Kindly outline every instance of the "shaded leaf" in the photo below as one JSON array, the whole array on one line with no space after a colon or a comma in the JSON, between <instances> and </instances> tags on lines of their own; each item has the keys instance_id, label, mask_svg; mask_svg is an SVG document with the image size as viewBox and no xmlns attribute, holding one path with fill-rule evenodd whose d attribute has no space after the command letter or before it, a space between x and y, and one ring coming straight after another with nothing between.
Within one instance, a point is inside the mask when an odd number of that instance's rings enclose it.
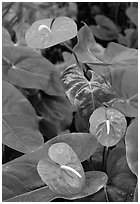
<instances>
[{"instance_id":1,"label":"shaded leaf","mask_svg":"<svg viewBox=\"0 0 140 204\"><path fill-rule=\"evenodd\" d=\"M127 8L126 11L127 16L128 16L133 23L137 26L138 26L138 8L136 7L131 6Z\"/></svg>"},{"instance_id":2,"label":"shaded leaf","mask_svg":"<svg viewBox=\"0 0 140 204\"><path fill-rule=\"evenodd\" d=\"M84 184L85 180L85 176L83 168L77 156L71 147L67 144L63 142L59 142L50 146L49 151L48 149L49 158L44 158L40 160L37 166L37 170L43 182L47 184L51 190L63 195L71 195L76 194L80 192L82 187Z\"/></svg>"},{"instance_id":3,"label":"shaded leaf","mask_svg":"<svg viewBox=\"0 0 140 204\"><path fill-rule=\"evenodd\" d=\"M26 47L18 46L4 46L3 49L3 62L4 60L3 67L3 77L6 78L11 83L17 86L24 88L29 88L40 89L51 95L64 95L64 93L62 87L60 83L59 74L57 70L55 68L53 64L46 59L44 58L36 52Z\"/></svg>"},{"instance_id":4,"label":"shaded leaf","mask_svg":"<svg viewBox=\"0 0 140 204\"><path fill-rule=\"evenodd\" d=\"M131 174L123 172L116 175L116 176L110 179L109 184L110 185L112 185L120 189L121 190L122 190L128 194L132 196L134 193L135 188L136 186L137 180L134 174Z\"/></svg>"},{"instance_id":5,"label":"shaded leaf","mask_svg":"<svg viewBox=\"0 0 140 204\"><path fill-rule=\"evenodd\" d=\"M126 130L127 124L126 120L123 114L115 109L100 107L95 110L90 117L90 121L89 119L90 125L90 133L94 135L97 138L98 142L104 146L108 146L107 147L116 145L119 141L124 135Z\"/></svg>"},{"instance_id":6,"label":"shaded leaf","mask_svg":"<svg viewBox=\"0 0 140 204\"><path fill-rule=\"evenodd\" d=\"M126 156L129 167L133 173L137 176L138 174L138 121L136 118L130 125L127 130L125 138L126 152Z\"/></svg>"},{"instance_id":7,"label":"shaded leaf","mask_svg":"<svg viewBox=\"0 0 140 204\"><path fill-rule=\"evenodd\" d=\"M61 79L63 83L64 87L66 91L66 95L67 95L71 103L80 111L82 116L85 120L87 123L88 121L90 116L95 109L105 102L107 102L111 100L111 99L115 97L114 93L109 82L105 80L102 76L97 73L93 71L89 71L88 73L90 77L89 81L85 76L80 66L76 65L71 65L71 66L67 68L61 76Z\"/></svg>"},{"instance_id":8,"label":"shaded leaf","mask_svg":"<svg viewBox=\"0 0 140 204\"><path fill-rule=\"evenodd\" d=\"M70 18L66 17L59 17L55 19L55 20L51 18L37 21L34 23L32 25L27 31L25 37L26 41L28 46L32 48L37 48L41 49L50 47L70 39L76 36L77 32L77 26L75 22Z\"/></svg>"},{"instance_id":9,"label":"shaded leaf","mask_svg":"<svg viewBox=\"0 0 140 204\"><path fill-rule=\"evenodd\" d=\"M119 43L126 46L132 48L136 48L137 50L138 46L138 33L137 29L129 28L124 30L125 35L119 34L118 41Z\"/></svg>"},{"instance_id":10,"label":"shaded leaf","mask_svg":"<svg viewBox=\"0 0 140 204\"><path fill-rule=\"evenodd\" d=\"M14 45L14 44L11 39L11 37L8 31L5 27L2 27L2 44L5 45Z\"/></svg>"},{"instance_id":11,"label":"shaded leaf","mask_svg":"<svg viewBox=\"0 0 140 204\"><path fill-rule=\"evenodd\" d=\"M126 151L125 147L115 147L110 153L107 160L107 173L109 177L110 178L116 176L116 175L121 173L122 172L128 173L131 174L131 172L127 163L126 156Z\"/></svg>"},{"instance_id":12,"label":"shaded leaf","mask_svg":"<svg viewBox=\"0 0 140 204\"><path fill-rule=\"evenodd\" d=\"M97 26L93 25L90 26L90 28L93 34L94 35L98 38L102 40L109 40L107 41L111 40L110 41L118 38L118 30L116 26L113 22L112 20L107 17L103 15L97 15L96 14L95 19Z\"/></svg>"},{"instance_id":13,"label":"shaded leaf","mask_svg":"<svg viewBox=\"0 0 140 204\"><path fill-rule=\"evenodd\" d=\"M25 39L25 34L28 28L30 27L28 23L22 22L14 26L14 28L13 28L16 34L16 44L20 46L26 46L27 45Z\"/></svg>"},{"instance_id":14,"label":"shaded leaf","mask_svg":"<svg viewBox=\"0 0 140 204\"><path fill-rule=\"evenodd\" d=\"M38 130L38 122L37 117L35 111L31 105L25 97L12 85L7 82L3 81L3 133L3 143L12 148L17 150L21 152L26 152L30 151L43 144L43 138L39 131Z\"/></svg>"},{"instance_id":15,"label":"shaded leaf","mask_svg":"<svg viewBox=\"0 0 140 204\"><path fill-rule=\"evenodd\" d=\"M114 186L108 185L107 187L107 191L109 202L132 202L132 197L124 191L123 190L118 188Z\"/></svg>"},{"instance_id":16,"label":"shaded leaf","mask_svg":"<svg viewBox=\"0 0 140 204\"><path fill-rule=\"evenodd\" d=\"M38 102L35 98L33 99L32 97L33 104L35 108L38 113L42 118L43 119L45 124L46 124L46 134L44 131L44 135L49 139L51 139L51 135L49 133L49 127L50 123L56 133L55 135L62 131L66 130L71 124L72 122L72 114L73 112L72 107L69 101L66 97L60 96L49 96L47 95L43 97L40 96Z\"/></svg>"},{"instance_id":17,"label":"shaded leaf","mask_svg":"<svg viewBox=\"0 0 140 204\"><path fill-rule=\"evenodd\" d=\"M126 152L125 147L115 147L111 152L108 157L107 164L107 174L109 178L108 186L109 185L114 186L132 196L133 195L137 180L136 177L131 171L127 163L126 156Z\"/></svg>"},{"instance_id":18,"label":"shaded leaf","mask_svg":"<svg viewBox=\"0 0 140 204\"><path fill-rule=\"evenodd\" d=\"M103 155L103 151L104 147L99 143L98 142L98 146L96 150L93 154L88 160L90 164L91 167L92 165L92 169L96 171L101 171L102 169L102 162L103 158L102 160Z\"/></svg>"}]
</instances>

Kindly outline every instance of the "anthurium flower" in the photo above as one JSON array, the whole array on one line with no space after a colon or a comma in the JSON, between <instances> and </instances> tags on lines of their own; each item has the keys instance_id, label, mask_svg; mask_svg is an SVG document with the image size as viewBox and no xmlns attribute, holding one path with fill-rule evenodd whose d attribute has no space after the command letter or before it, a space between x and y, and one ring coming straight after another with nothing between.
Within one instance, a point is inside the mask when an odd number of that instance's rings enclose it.
<instances>
[{"instance_id":1,"label":"anthurium flower","mask_svg":"<svg viewBox=\"0 0 140 204\"><path fill-rule=\"evenodd\" d=\"M48 151L49 158L44 158L40 160L37 166L37 170L42 180L48 185L51 190L63 195L67 195L76 194L80 192L85 182L85 174L82 166L76 154L73 150L68 144L61 142L60 143L56 143L51 146L50 147Z\"/></svg>"},{"instance_id":2,"label":"anthurium flower","mask_svg":"<svg viewBox=\"0 0 140 204\"><path fill-rule=\"evenodd\" d=\"M104 146L111 146L116 145L119 141L124 135L127 127L127 122L123 114L117 110L112 108L100 107L101 108L97 108L92 114L89 121L90 123L90 133L92 133L98 140L98 142Z\"/></svg>"},{"instance_id":3,"label":"anthurium flower","mask_svg":"<svg viewBox=\"0 0 140 204\"><path fill-rule=\"evenodd\" d=\"M42 49L50 47L62 42L69 40L77 35L77 26L75 22L71 18L65 17L59 17L54 20L53 18L45 19L34 22L31 26L27 31L25 37L27 45L32 48L37 49Z\"/></svg>"}]
</instances>

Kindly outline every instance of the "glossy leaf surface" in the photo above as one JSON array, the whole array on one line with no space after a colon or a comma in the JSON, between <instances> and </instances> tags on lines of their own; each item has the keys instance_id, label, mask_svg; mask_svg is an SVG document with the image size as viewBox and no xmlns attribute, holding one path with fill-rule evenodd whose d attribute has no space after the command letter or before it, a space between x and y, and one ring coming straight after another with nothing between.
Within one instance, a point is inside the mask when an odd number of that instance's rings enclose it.
<instances>
[{"instance_id":1,"label":"glossy leaf surface","mask_svg":"<svg viewBox=\"0 0 140 204\"><path fill-rule=\"evenodd\" d=\"M30 162L26 160L20 160L16 159L18 160L12 160L12 162L7 163L3 165L2 170L2 177L3 175L2 184L2 199L5 200L14 197L18 195L23 195L25 194L33 191L44 186L45 185L38 174L37 170L36 169L36 164L30 161Z\"/></svg>"},{"instance_id":2,"label":"glossy leaf surface","mask_svg":"<svg viewBox=\"0 0 140 204\"><path fill-rule=\"evenodd\" d=\"M77 26L75 22L71 19L67 17L59 17L55 19L55 20L51 18L47 19L40 20L33 23L31 27L27 30L25 38L28 46L32 48L38 49L37 48L41 49L50 47L62 42L66 41L76 36L77 32Z\"/></svg>"},{"instance_id":3,"label":"glossy leaf surface","mask_svg":"<svg viewBox=\"0 0 140 204\"><path fill-rule=\"evenodd\" d=\"M136 118L130 125L127 130L125 138L126 150L126 156L129 167L133 173L137 176L138 174L138 121Z\"/></svg>"},{"instance_id":4,"label":"glossy leaf surface","mask_svg":"<svg viewBox=\"0 0 140 204\"><path fill-rule=\"evenodd\" d=\"M74 48L74 50L80 61L86 63L97 63L95 64L99 66L99 70L103 65L104 67L106 66L109 68L114 69L118 69L127 68L127 69L131 68L131 69L135 67L137 64L137 59L138 51L135 49L131 49L116 43L111 42L111 43L108 44L107 48L103 48L98 44L96 42L88 26L85 26L81 28L78 33L78 42Z\"/></svg>"},{"instance_id":5,"label":"glossy leaf surface","mask_svg":"<svg viewBox=\"0 0 140 204\"><path fill-rule=\"evenodd\" d=\"M52 63L38 54L34 51L26 47L18 46L7 46L7 45L3 47L3 76L4 80L6 80L15 85L24 88L29 88L40 89L46 92L47 94L52 95L64 95L64 92L60 83L59 74Z\"/></svg>"},{"instance_id":6,"label":"glossy leaf surface","mask_svg":"<svg viewBox=\"0 0 140 204\"><path fill-rule=\"evenodd\" d=\"M79 109L82 114L82 115L86 122L88 122L88 120L93 111L102 104L109 101L113 98L114 98L114 93L109 82L105 80L102 76L93 71L89 71L90 79L88 80L84 75L81 68L77 65L71 65L71 66L67 68L64 72L61 77L64 87L66 91L66 94L71 102L76 108L77 109Z\"/></svg>"},{"instance_id":7,"label":"glossy leaf surface","mask_svg":"<svg viewBox=\"0 0 140 204\"><path fill-rule=\"evenodd\" d=\"M118 74L118 71L117 70L111 71L111 73L113 85L112 85L114 90L119 94L120 98L116 99L112 105L112 107L118 110L128 117L136 117L138 114L138 70L137 65L136 67L132 69L124 70L122 69Z\"/></svg>"},{"instance_id":8,"label":"glossy leaf surface","mask_svg":"<svg viewBox=\"0 0 140 204\"><path fill-rule=\"evenodd\" d=\"M97 138L98 142L104 146L110 147L108 146L113 146L118 143L120 139L124 136L126 130L127 124L126 120L123 114L118 111L114 109L102 107L96 109L92 114L89 121L90 123L90 133L94 135Z\"/></svg>"},{"instance_id":9,"label":"glossy leaf surface","mask_svg":"<svg viewBox=\"0 0 140 204\"><path fill-rule=\"evenodd\" d=\"M81 192L79 194L70 196L65 196L59 195L55 193L48 188L48 186L38 189L34 191L29 192L18 196L5 201L9 202L37 202L48 202L55 199L56 198L63 198L71 200L82 198L93 194L99 191L102 187L106 185L107 179L108 179L106 174L103 172L96 172L92 171L90 172L86 172L85 175L86 176L85 185Z\"/></svg>"},{"instance_id":10,"label":"glossy leaf surface","mask_svg":"<svg viewBox=\"0 0 140 204\"><path fill-rule=\"evenodd\" d=\"M27 152L32 150L43 144L43 138L41 134L38 129L38 122L36 114L34 109L26 98L12 85L5 81L3 81L3 91L2 89L3 95L3 143L12 148L17 150L21 152Z\"/></svg>"},{"instance_id":11,"label":"glossy leaf surface","mask_svg":"<svg viewBox=\"0 0 140 204\"><path fill-rule=\"evenodd\" d=\"M103 15L96 15L95 18L96 24L98 25L94 26L96 25L91 25L90 28L93 34L94 35L98 38L102 40L109 40L107 41L113 40L118 38L118 30L116 26L113 22L112 20L107 17Z\"/></svg>"},{"instance_id":12,"label":"glossy leaf surface","mask_svg":"<svg viewBox=\"0 0 140 204\"><path fill-rule=\"evenodd\" d=\"M56 143L51 146L50 147L48 151L49 156L49 160L48 158L44 158L40 160L37 166L37 170L42 180L48 185L51 190L63 195L67 195L76 194L80 192L82 187L84 184L85 180L85 176L83 168L77 156L71 147L67 144L63 142L59 142L61 143Z\"/></svg>"}]
</instances>

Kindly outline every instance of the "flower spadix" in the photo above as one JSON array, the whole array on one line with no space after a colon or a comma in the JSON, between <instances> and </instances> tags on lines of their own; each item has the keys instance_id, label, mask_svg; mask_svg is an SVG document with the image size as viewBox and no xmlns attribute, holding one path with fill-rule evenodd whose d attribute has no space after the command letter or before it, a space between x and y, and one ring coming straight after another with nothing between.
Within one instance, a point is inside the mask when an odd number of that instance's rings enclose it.
<instances>
[{"instance_id":1,"label":"flower spadix","mask_svg":"<svg viewBox=\"0 0 140 204\"><path fill-rule=\"evenodd\" d=\"M64 195L68 195L75 194L80 192L85 182L85 176L83 168L76 154L68 144L61 142L60 143L56 143L49 147L48 154L49 158L44 158L38 163L37 168L39 174L42 180L48 185L50 189L60 194Z\"/></svg>"},{"instance_id":2,"label":"flower spadix","mask_svg":"<svg viewBox=\"0 0 140 204\"><path fill-rule=\"evenodd\" d=\"M90 123L90 133L94 135L97 139L99 143L105 146L111 146L116 145L119 141L124 135L126 130L127 124L126 120L123 114L117 110L112 108L100 107L101 108L97 108L92 114L89 121Z\"/></svg>"}]
</instances>

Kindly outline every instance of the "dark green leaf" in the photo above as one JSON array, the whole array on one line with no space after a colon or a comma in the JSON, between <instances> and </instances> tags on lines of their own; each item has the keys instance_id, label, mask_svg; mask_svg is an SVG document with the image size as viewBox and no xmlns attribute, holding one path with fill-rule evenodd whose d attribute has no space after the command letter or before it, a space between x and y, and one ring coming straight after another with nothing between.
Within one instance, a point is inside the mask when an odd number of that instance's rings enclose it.
<instances>
[{"instance_id":1,"label":"dark green leaf","mask_svg":"<svg viewBox=\"0 0 140 204\"><path fill-rule=\"evenodd\" d=\"M121 72L117 72L117 70L111 71L111 73L113 85L114 90L120 95L120 99L116 99L112 105L114 108L122 112L125 116L130 117L136 117L138 114L138 69L136 66L135 68L126 70L122 70Z\"/></svg>"},{"instance_id":2,"label":"dark green leaf","mask_svg":"<svg viewBox=\"0 0 140 204\"><path fill-rule=\"evenodd\" d=\"M11 39L11 37L9 33L6 28L2 27L2 44L5 45L14 45L14 44Z\"/></svg>"},{"instance_id":3,"label":"dark green leaf","mask_svg":"<svg viewBox=\"0 0 140 204\"><path fill-rule=\"evenodd\" d=\"M107 17L103 15L96 15L95 18L95 20L97 24L97 26L93 25L90 26L90 28L93 34L94 35L98 38L102 40L106 40L110 41L118 38L118 30L116 26L113 22L112 20Z\"/></svg>"},{"instance_id":4,"label":"dark green leaf","mask_svg":"<svg viewBox=\"0 0 140 204\"><path fill-rule=\"evenodd\" d=\"M44 131L44 135L49 139L51 139L49 124L51 124L53 128L53 129L56 133L55 135L62 131L65 131L71 125L72 121L72 114L73 112L72 107L69 101L66 97L60 96L50 96L46 95L45 97L40 98L39 102L35 99L33 99L33 103L36 110L42 118L43 119L45 124L46 124L46 134Z\"/></svg>"},{"instance_id":5,"label":"dark green leaf","mask_svg":"<svg viewBox=\"0 0 140 204\"><path fill-rule=\"evenodd\" d=\"M12 160L13 161L3 165L3 170L2 174L3 178L2 180L3 188L3 200L5 200L14 197L18 195L24 194L28 192L31 192L45 185L41 179L36 169L37 168L36 165L31 162L26 161Z\"/></svg>"},{"instance_id":6,"label":"dark green leaf","mask_svg":"<svg viewBox=\"0 0 140 204\"><path fill-rule=\"evenodd\" d=\"M126 152L125 147L115 147L111 152L108 157L107 166L107 172L109 179L109 185L114 186L121 190L122 190L128 194L131 195L135 192L134 191L136 184L137 180L136 177L131 171L127 163L126 156Z\"/></svg>"},{"instance_id":7,"label":"dark green leaf","mask_svg":"<svg viewBox=\"0 0 140 204\"><path fill-rule=\"evenodd\" d=\"M114 93L109 82L105 80L102 76L97 73L93 71L89 71L88 74L90 75L90 79L89 80L85 77L81 67L77 65L71 65L71 66L67 68L64 72L61 77L64 87L66 91L66 94L73 105L80 111L82 116L85 120L87 123L88 121L90 116L95 109L100 106L105 102L107 102L114 98Z\"/></svg>"},{"instance_id":8,"label":"dark green leaf","mask_svg":"<svg viewBox=\"0 0 140 204\"><path fill-rule=\"evenodd\" d=\"M136 7L131 6L127 8L126 13L127 15L133 23L137 26L138 26L138 8Z\"/></svg>"},{"instance_id":9,"label":"dark green leaf","mask_svg":"<svg viewBox=\"0 0 140 204\"><path fill-rule=\"evenodd\" d=\"M25 35L26 32L29 27L30 27L28 23L22 22L20 23L15 25L14 28L13 28L16 34L16 45L22 46L26 46Z\"/></svg>"},{"instance_id":10,"label":"dark green leaf","mask_svg":"<svg viewBox=\"0 0 140 204\"><path fill-rule=\"evenodd\" d=\"M41 188L25 193L22 194L7 200L4 200L4 202L49 202L55 199L56 198L58 198L55 192L51 191L48 186L46 186Z\"/></svg>"},{"instance_id":11,"label":"dark green leaf","mask_svg":"<svg viewBox=\"0 0 140 204\"><path fill-rule=\"evenodd\" d=\"M106 185L107 179L108 179L106 174L103 172L95 172L91 171L93 172L86 172L86 182L84 187L82 191L78 194L74 196L64 196L56 194L49 189L48 187L44 187L28 193L24 194L8 200L4 200L7 202L44 202L48 202L56 198L64 198L70 200L72 200L82 198L88 196L97 192L104 186Z\"/></svg>"},{"instance_id":12,"label":"dark green leaf","mask_svg":"<svg viewBox=\"0 0 140 204\"><path fill-rule=\"evenodd\" d=\"M85 175L86 176L85 185L83 187L82 191L80 193L73 196L64 196L63 198L71 200L76 199L83 198L88 196L97 192L106 185L108 178L106 174L106 173L99 171L88 171L90 172L86 172Z\"/></svg>"},{"instance_id":13,"label":"dark green leaf","mask_svg":"<svg viewBox=\"0 0 140 204\"><path fill-rule=\"evenodd\" d=\"M47 94L52 95L64 95L64 92L60 82L60 76L58 72L55 68L53 64L46 59L44 58L36 52L26 47L18 46L3 46L3 58L4 62L3 67L3 77L6 78L11 83L17 86L24 88L31 88L44 90Z\"/></svg>"},{"instance_id":14,"label":"dark green leaf","mask_svg":"<svg viewBox=\"0 0 140 204\"><path fill-rule=\"evenodd\" d=\"M107 187L107 191L109 202L132 202L132 197L124 191L123 190L118 188L114 186L108 185Z\"/></svg>"},{"instance_id":15,"label":"dark green leaf","mask_svg":"<svg viewBox=\"0 0 140 204\"><path fill-rule=\"evenodd\" d=\"M134 174L131 174L123 172L118 174L115 177L111 178L110 177L109 185L112 185L120 189L121 190L122 190L128 194L132 196L134 193L134 191L136 186L137 180Z\"/></svg>"},{"instance_id":16,"label":"dark green leaf","mask_svg":"<svg viewBox=\"0 0 140 204\"><path fill-rule=\"evenodd\" d=\"M138 174L138 121L136 118L130 125L127 130L125 138L126 150L126 156L129 167L133 173L137 176Z\"/></svg>"},{"instance_id":17,"label":"dark green leaf","mask_svg":"<svg viewBox=\"0 0 140 204\"><path fill-rule=\"evenodd\" d=\"M108 157L107 164L107 173L110 178L113 177L122 172L128 173L132 173L131 172L127 163L126 156L126 152L125 147L117 147L113 149L110 153Z\"/></svg>"},{"instance_id":18,"label":"dark green leaf","mask_svg":"<svg viewBox=\"0 0 140 204\"><path fill-rule=\"evenodd\" d=\"M30 151L43 144L43 138L39 131L38 130L38 122L37 117L35 111L31 105L25 97L12 85L7 82L3 81L3 133L3 143L12 148L22 152L26 152Z\"/></svg>"},{"instance_id":19,"label":"dark green leaf","mask_svg":"<svg viewBox=\"0 0 140 204\"><path fill-rule=\"evenodd\" d=\"M98 53L100 55L103 53L105 49L100 45L97 43L96 42L91 31L88 26L84 25L79 31L77 36L78 38L78 42L74 48L74 52L75 52L79 60L84 63L101 63L101 60L96 57L95 54L96 53Z\"/></svg>"}]
</instances>

